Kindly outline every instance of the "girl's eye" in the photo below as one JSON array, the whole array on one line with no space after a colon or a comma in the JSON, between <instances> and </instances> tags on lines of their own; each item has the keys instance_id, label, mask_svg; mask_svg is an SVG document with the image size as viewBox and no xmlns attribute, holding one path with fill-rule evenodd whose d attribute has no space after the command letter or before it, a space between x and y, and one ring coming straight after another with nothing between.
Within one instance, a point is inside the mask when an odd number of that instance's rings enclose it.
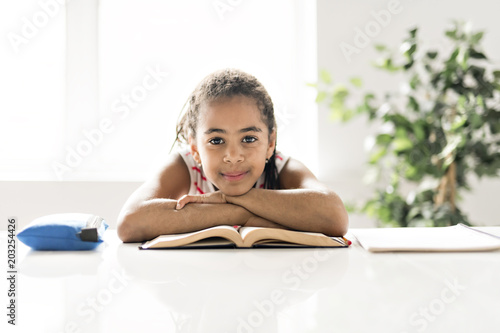
<instances>
[{"instance_id":1,"label":"girl's eye","mask_svg":"<svg viewBox=\"0 0 500 333\"><path fill-rule=\"evenodd\" d=\"M252 136L247 136L243 138L243 142L246 143L253 143L257 141L257 138Z\"/></svg>"},{"instance_id":2,"label":"girl's eye","mask_svg":"<svg viewBox=\"0 0 500 333\"><path fill-rule=\"evenodd\" d=\"M224 142L222 138L213 138L209 140L209 143L213 145L218 145L223 143Z\"/></svg>"}]
</instances>

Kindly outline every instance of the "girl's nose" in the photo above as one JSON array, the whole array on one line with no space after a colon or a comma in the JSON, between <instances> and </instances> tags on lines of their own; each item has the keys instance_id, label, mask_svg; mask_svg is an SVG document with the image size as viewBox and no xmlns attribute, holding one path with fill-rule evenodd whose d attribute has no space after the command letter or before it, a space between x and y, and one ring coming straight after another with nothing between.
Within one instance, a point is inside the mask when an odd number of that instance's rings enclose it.
<instances>
[{"instance_id":1,"label":"girl's nose","mask_svg":"<svg viewBox=\"0 0 500 333\"><path fill-rule=\"evenodd\" d=\"M244 159L243 154L240 147L232 146L234 147L229 147L226 151L223 159L225 163L239 163L243 161Z\"/></svg>"}]
</instances>

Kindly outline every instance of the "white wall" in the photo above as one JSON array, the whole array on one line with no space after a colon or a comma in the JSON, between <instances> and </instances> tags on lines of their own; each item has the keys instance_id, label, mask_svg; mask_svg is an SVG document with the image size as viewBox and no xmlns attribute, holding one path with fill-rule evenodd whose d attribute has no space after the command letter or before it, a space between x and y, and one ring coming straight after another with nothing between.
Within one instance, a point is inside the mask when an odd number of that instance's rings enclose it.
<instances>
[{"instance_id":1,"label":"white wall","mask_svg":"<svg viewBox=\"0 0 500 333\"><path fill-rule=\"evenodd\" d=\"M112 228L116 228L116 220L121 208L125 201L136 188L140 186L141 182L79 182L21 181L2 181L0 185L0 216L2 220L0 224L0 230L6 230L8 217L16 217L18 222L18 231L34 219L41 216L59 213L86 213L98 215L104 218Z\"/></svg>"},{"instance_id":2,"label":"white wall","mask_svg":"<svg viewBox=\"0 0 500 333\"><path fill-rule=\"evenodd\" d=\"M498 18L500 3L487 0L468 1L434 0L409 1L403 0L371 0L341 1L317 0L318 24L318 68L329 70L336 82L346 82L351 76L360 76L371 91L381 91L389 87L397 87L398 81L396 77L388 77L373 69L370 63L377 55L373 48L374 44L394 45L396 48L406 35L406 31L415 26L419 26L419 36L426 46L443 50L444 31L453 19L471 20L474 29L487 31L484 40L485 51L497 68L500 67L500 22ZM347 201L357 200L369 196L372 192L362 181L365 168L366 153L363 146L365 137L372 131L363 119L357 119L347 124L332 123L328 118L328 109L321 107L319 113L319 177L329 183ZM486 225L500 224L500 219L496 218L496 207L500 190L500 180L485 179L481 182L472 181L474 191L466 194L460 207L469 214L471 221ZM345 57L339 45L344 42L354 46L355 32L358 28L362 30L376 22L375 16L391 8L398 14L393 14L380 25L380 32L372 37L369 45L350 57ZM372 224L368 219L352 216L350 226L363 226Z\"/></svg>"}]
</instances>

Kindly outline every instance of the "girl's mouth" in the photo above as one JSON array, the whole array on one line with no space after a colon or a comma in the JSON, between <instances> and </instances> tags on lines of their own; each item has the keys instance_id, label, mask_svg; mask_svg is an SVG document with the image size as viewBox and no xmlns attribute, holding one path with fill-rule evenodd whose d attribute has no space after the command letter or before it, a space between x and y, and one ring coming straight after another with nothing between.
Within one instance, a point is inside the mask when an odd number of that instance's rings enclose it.
<instances>
[{"instance_id":1,"label":"girl's mouth","mask_svg":"<svg viewBox=\"0 0 500 333\"><path fill-rule=\"evenodd\" d=\"M227 181L232 182L241 180L246 176L248 172L233 172L229 173L222 173L222 175Z\"/></svg>"}]
</instances>

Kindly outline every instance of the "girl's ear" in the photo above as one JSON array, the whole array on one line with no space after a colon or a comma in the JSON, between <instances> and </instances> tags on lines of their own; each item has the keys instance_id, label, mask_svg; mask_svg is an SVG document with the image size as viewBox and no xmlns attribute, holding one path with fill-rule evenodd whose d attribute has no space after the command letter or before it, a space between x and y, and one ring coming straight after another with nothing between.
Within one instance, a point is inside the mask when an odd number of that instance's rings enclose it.
<instances>
[{"instance_id":1,"label":"girl's ear","mask_svg":"<svg viewBox=\"0 0 500 333\"><path fill-rule=\"evenodd\" d=\"M266 157L269 159L273 155L276 145L276 129L275 131L274 129L269 138L269 143Z\"/></svg>"},{"instance_id":2,"label":"girl's ear","mask_svg":"<svg viewBox=\"0 0 500 333\"><path fill-rule=\"evenodd\" d=\"M201 161L197 145L196 144L196 140L191 136L189 136L188 140L191 153L195 161L199 164L201 164Z\"/></svg>"}]
</instances>

